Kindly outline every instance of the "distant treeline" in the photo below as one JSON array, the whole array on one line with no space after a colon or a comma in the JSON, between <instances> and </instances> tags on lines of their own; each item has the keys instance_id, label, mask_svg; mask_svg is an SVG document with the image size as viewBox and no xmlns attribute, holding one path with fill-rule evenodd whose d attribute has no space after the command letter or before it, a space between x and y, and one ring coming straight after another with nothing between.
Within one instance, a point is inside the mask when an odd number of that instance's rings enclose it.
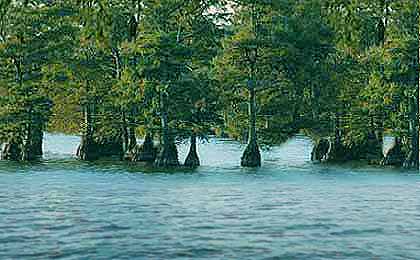
<instances>
[{"instance_id":1,"label":"distant treeline","mask_svg":"<svg viewBox=\"0 0 420 260\"><path fill-rule=\"evenodd\" d=\"M191 147L185 166L199 166L196 143L214 134L248 142L241 161L242 166L261 166L260 146L279 144L298 132L304 132L316 141L312 157L313 161L332 162L363 160L369 163L410 167L418 167L419 155L419 54L419 2L411 0L356 0L352 1L332 0L230 0L42 0L22 1L0 0L0 140L3 144L2 158L9 160L34 160L42 156L43 131L50 131L80 134L83 138L77 153L81 160L95 160L104 156L117 156L125 160L150 162L160 167L179 166L175 142L190 140ZM382 155L383 137L385 133L395 136L395 143L386 154ZM146 139L142 145L137 144L137 138ZM159 140L159 147L154 147L154 140Z\"/></svg>"}]
</instances>

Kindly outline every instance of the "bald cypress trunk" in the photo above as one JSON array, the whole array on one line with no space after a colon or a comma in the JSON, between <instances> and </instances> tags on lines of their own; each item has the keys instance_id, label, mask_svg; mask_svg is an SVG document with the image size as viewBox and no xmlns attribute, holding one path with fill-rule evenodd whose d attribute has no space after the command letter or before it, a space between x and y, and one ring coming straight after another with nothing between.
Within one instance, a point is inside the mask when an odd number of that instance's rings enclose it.
<instances>
[{"instance_id":1,"label":"bald cypress trunk","mask_svg":"<svg viewBox=\"0 0 420 260\"><path fill-rule=\"evenodd\" d=\"M143 143L141 146L137 146L133 154L134 154L132 160L132 161L139 162L144 162L151 163L155 162L155 161L157 154L157 150L154 145L153 141L153 137L151 133L147 132Z\"/></svg>"},{"instance_id":2,"label":"bald cypress trunk","mask_svg":"<svg viewBox=\"0 0 420 260\"><path fill-rule=\"evenodd\" d=\"M42 123L40 122L36 122L36 124L33 129L32 138L32 145L31 143L32 148L31 149L35 157L41 157L43 154L43 138L44 136Z\"/></svg>"},{"instance_id":3,"label":"bald cypress trunk","mask_svg":"<svg viewBox=\"0 0 420 260\"><path fill-rule=\"evenodd\" d=\"M259 148L257 141L256 126L256 92L254 87L249 87L249 100L248 104L249 116L249 130L248 143L246 148L241 159L241 166L246 167L257 167L261 166L261 156Z\"/></svg>"},{"instance_id":4,"label":"bald cypress trunk","mask_svg":"<svg viewBox=\"0 0 420 260\"><path fill-rule=\"evenodd\" d=\"M259 16L257 8L256 3L252 6L251 23L253 27L254 40L256 40L255 45L252 50L248 53L247 57L250 63L250 76L248 84L248 92L249 96L248 105L249 122L248 131L249 131L248 138L248 143L246 148L242 156L241 161L241 166L246 167L261 167L261 156L257 140L256 125L256 89L258 86L258 70L259 44L259 20L258 16Z\"/></svg>"},{"instance_id":5,"label":"bald cypress trunk","mask_svg":"<svg viewBox=\"0 0 420 260\"><path fill-rule=\"evenodd\" d=\"M5 143L3 144L1 148L2 149L1 154L1 160L16 161L20 161L21 159L22 149L21 151L22 146L21 143L16 140L12 139Z\"/></svg>"},{"instance_id":6,"label":"bald cypress trunk","mask_svg":"<svg viewBox=\"0 0 420 260\"><path fill-rule=\"evenodd\" d=\"M197 147L196 140L197 138L195 133L192 133L190 139L190 149L187 157L184 163L185 166L194 168L200 166L200 161L197 152Z\"/></svg>"},{"instance_id":7,"label":"bald cypress trunk","mask_svg":"<svg viewBox=\"0 0 420 260\"><path fill-rule=\"evenodd\" d=\"M177 147L176 148L174 137L170 131L169 126L168 115L168 111L166 99L166 96L161 90L160 95L160 106L161 128L162 128L161 132L162 140L161 149L156 159L155 165L158 167L172 167L179 166Z\"/></svg>"}]
</instances>

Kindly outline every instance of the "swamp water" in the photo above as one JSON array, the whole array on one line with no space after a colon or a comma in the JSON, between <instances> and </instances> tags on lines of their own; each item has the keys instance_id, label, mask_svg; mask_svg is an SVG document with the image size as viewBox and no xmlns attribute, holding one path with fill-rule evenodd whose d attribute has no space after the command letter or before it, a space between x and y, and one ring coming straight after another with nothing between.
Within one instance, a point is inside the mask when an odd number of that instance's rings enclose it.
<instances>
[{"instance_id":1,"label":"swamp water","mask_svg":"<svg viewBox=\"0 0 420 260\"><path fill-rule=\"evenodd\" d=\"M340 166L315 165L310 162L311 141L299 135L280 146L263 152L263 166L259 169L245 169L238 167L244 146L232 141L216 139L198 146L202 165L196 171L163 173L144 171L138 166L112 162L85 163L76 161L73 155L80 138L61 135L46 135L44 158L43 162L32 164L18 164L0 161L0 259L229 259L420 259L420 175L415 172L350 165ZM186 157L188 145L181 145L179 150L181 162Z\"/></svg>"}]
</instances>

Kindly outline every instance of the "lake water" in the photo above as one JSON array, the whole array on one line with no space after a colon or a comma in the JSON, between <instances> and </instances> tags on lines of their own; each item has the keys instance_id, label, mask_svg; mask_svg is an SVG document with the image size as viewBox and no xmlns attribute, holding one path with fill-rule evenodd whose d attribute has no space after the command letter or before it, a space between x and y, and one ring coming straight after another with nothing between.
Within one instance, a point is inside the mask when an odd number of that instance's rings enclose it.
<instances>
[{"instance_id":1,"label":"lake water","mask_svg":"<svg viewBox=\"0 0 420 260\"><path fill-rule=\"evenodd\" d=\"M245 169L238 167L243 146L235 142L215 139L198 147L203 166L194 171L164 173L144 171L141 167L112 162L86 163L75 161L73 154L79 141L77 137L46 135L45 160L35 164L18 164L0 161L0 259L212 259L420 259L420 176L417 171L410 172L352 165L340 166L313 165L310 161L311 141L301 135L278 147L263 152L263 166L259 169ZM180 145L180 158L184 159L187 147Z\"/></svg>"}]
</instances>

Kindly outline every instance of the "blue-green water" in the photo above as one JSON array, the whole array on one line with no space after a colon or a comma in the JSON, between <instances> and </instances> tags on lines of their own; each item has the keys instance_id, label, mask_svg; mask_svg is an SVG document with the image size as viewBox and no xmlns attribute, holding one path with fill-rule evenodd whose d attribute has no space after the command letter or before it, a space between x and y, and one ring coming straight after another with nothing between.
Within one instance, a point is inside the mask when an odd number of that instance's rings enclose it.
<instances>
[{"instance_id":1,"label":"blue-green water","mask_svg":"<svg viewBox=\"0 0 420 260\"><path fill-rule=\"evenodd\" d=\"M303 137L294 138L282 146L264 152L264 166L257 170L237 168L243 147L234 142L214 140L199 147L203 166L193 172L143 173L140 167L105 162L93 164L77 162L72 156L79 138L47 135L45 146L46 154L43 163L22 165L0 162L0 259L192 259L420 259L420 175L415 172L404 172L396 170L351 166L332 166L314 165L309 162L311 142ZM180 146L180 157L184 159L186 147Z\"/></svg>"}]
</instances>

